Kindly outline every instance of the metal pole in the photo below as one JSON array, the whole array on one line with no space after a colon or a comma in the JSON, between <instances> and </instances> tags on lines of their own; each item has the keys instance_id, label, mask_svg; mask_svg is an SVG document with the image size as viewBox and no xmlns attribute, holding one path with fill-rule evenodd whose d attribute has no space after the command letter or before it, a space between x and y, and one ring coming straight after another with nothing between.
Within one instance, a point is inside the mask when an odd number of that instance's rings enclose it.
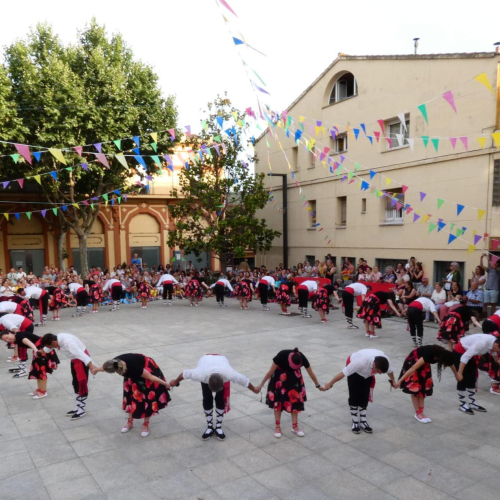
<instances>
[{"instance_id":1,"label":"metal pole","mask_svg":"<svg viewBox=\"0 0 500 500\"><path fill-rule=\"evenodd\" d=\"M282 173L283 205L283 265L284 269L288 269L288 221L287 198L287 175Z\"/></svg>"}]
</instances>

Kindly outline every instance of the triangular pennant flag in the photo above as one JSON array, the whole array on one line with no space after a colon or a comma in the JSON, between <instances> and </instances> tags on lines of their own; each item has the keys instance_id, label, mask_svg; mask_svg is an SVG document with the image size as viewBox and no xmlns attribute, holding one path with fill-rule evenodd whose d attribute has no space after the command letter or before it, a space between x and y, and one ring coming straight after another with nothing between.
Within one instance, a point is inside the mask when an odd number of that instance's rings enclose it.
<instances>
[{"instance_id":1,"label":"triangular pennant flag","mask_svg":"<svg viewBox=\"0 0 500 500\"><path fill-rule=\"evenodd\" d=\"M66 164L66 161L60 149L50 148L49 147L49 152L60 162L64 164Z\"/></svg>"},{"instance_id":2,"label":"triangular pennant flag","mask_svg":"<svg viewBox=\"0 0 500 500\"><path fill-rule=\"evenodd\" d=\"M431 215L425 215L424 217L423 215L422 222L422 223L426 223L431 217Z\"/></svg>"},{"instance_id":3,"label":"triangular pennant flag","mask_svg":"<svg viewBox=\"0 0 500 500\"><path fill-rule=\"evenodd\" d=\"M423 116L425 120L426 123L428 123L428 117L427 113L426 104L422 104L418 106L417 107Z\"/></svg>"},{"instance_id":4,"label":"triangular pennant flag","mask_svg":"<svg viewBox=\"0 0 500 500\"><path fill-rule=\"evenodd\" d=\"M136 155L140 155L140 148L138 147L134 148L133 147L133 151Z\"/></svg>"},{"instance_id":5,"label":"triangular pennant flag","mask_svg":"<svg viewBox=\"0 0 500 500\"><path fill-rule=\"evenodd\" d=\"M41 210L41 213L44 218L45 218L47 210L43 209L45 210Z\"/></svg>"},{"instance_id":6,"label":"triangular pennant flag","mask_svg":"<svg viewBox=\"0 0 500 500\"><path fill-rule=\"evenodd\" d=\"M5 213L3 214L7 221L9 220L9 213Z\"/></svg>"},{"instance_id":7,"label":"triangular pennant flag","mask_svg":"<svg viewBox=\"0 0 500 500\"><path fill-rule=\"evenodd\" d=\"M472 253L475 249L475 246L471 244L469 244L468 247L468 254Z\"/></svg>"},{"instance_id":8,"label":"triangular pennant flag","mask_svg":"<svg viewBox=\"0 0 500 500\"><path fill-rule=\"evenodd\" d=\"M151 134L150 132L150 137L152 138L154 143L157 143L158 137L158 133L156 132L152 132Z\"/></svg>"},{"instance_id":9,"label":"triangular pennant flag","mask_svg":"<svg viewBox=\"0 0 500 500\"><path fill-rule=\"evenodd\" d=\"M145 161L141 155L134 155L134 157L139 164L145 169L147 170L147 166L145 162Z\"/></svg>"},{"instance_id":10,"label":"triangular pennant flag","mask_svg":"<svg viewBox=\"0 0 500 500\"><path fill-rule=\"evenodd\" d=\"M33 155L37 161L38 162L40 161L41 155L43 153L39 152L33 152Z\"/></svg>"},{"instance_id":11,"label":"triangular pennant flag","mask_svg":"<svg viewBox=\"0 0 500 500\"><path fill-rule=\"evenodd\" d=\"M157 144L154 142L150 144L154 151L157 152Z\"/></svg>"},{"instance_id":12,"label":"triangular pennant flag","mask_svg":"<svg viewBox=\"0 0 500 500\"><path fill-rule=\"evenodd\" d=\"M457 216L459 216L465 207L465 205L457 204Z\"/></svg>"},{"instance_id":13,"label":"triangular pennant flag","mask_svg":"<svg viewBox=\"0 0 500 500\"><path fill-rule=\"evenodd\" d=\"M430 222L429 227L428 234L430 234L433 230L437 228L437 224L431 223Z\"/></svg>"},{"instance_id":14,"label":"triangular pennant flag","mask_svg":"<svg viewBox=\"0 0 500 500\"><path fill-rule=\"evenodd\" d=\"M10 182L11 181L5 181L1 183L3 184L2 185L4 189L6 189Z\"/></svg>"},{"instance_id":15,"label":"triangular pennant flag","mask_svg":"<svg viewBox=\"0 0 500 500\"><path fill-rule=\"evenodd\" d=\"M482 220L482 219L486 213L486 210L484 210L478 209L478 220Z\"/></svg>"},{"instance_id":16,"label":"triangular pennant flag","mask_svg":"<svg viewBox=\"0 0 500 500\"><path fill-rule=\"evenodd\" d=\"M104 194L103 193L102 198L104 198L105 201L108 201L108 194L106 194L108 193Z\"/></svg>"},{"instance_id":17,"label":"triangular pennant flag","mask_svg":"<svg viewBox=\"0 0 500 500\"><path fill-rule=\"evenodd\" d=\"M426 196L427 194L423 192L420 192L420 201L422 202Z\"/></svg>"},{"instance_id":18,"label":"triangular pennant flag","mask_svg":"<svg viewBox=\"0 0 500 500\"><path fill-rule=\"evenodd\" d=\"M119 154L115 154L115 159L119 161L122 166L128 169L129 168L125 157L123 153L117 153Z\"/></svg>"},{"instance_id":19,"label":"triangular pennant flag","mask_svg":"<svg viewBox=\"0 0 500 500\"><path fill-rule=\"evenodd\" d=\"M29 146L20 144L14 144L14 145L19 153L23 156L30 165L32 164L32 160L31 158Z\"/></svg>"},{"instance_id":20,"label":"triangular pennant flag","mask_svg":"<svg viewBox=\"0 0 500 500\"><path fill-rule=\"evenodd\" d=\"M408 138L406 139L410 147L412 152L413 152L414 148L414 139L412 138Z\"/></svg>"},{"instance_id":21,"label":"triangular pennant flag","mask_svg":"<svg viewBox=\"0 0 500 500\"><path fill-rule=\"evenodd\" d=\"M104 154L98 153L96 154L94 153L95 156L99 162L103 164L106 168L110 169L110 166L106 157Z\"/></svg>"},{"instance_id":22,"label":"triangular pennant flag","mask_svg":"<svg viewBox=\"0 0 500 500\"><path fill-rule=\"evenodd\" d=\"M385 178L386 186L388 187L390 186L391 180L391 179L387 177Z\"/></svg>"},{"instance_id":23,"label":"triangular pennant flag","mask_svg":"<svg viewBox=\"0 0 500 500\"><path fill-rule=\"evenodd\" d=\"M414 213L413 220L414 224L420 217L420 215L416 213Z\"/></svg>"},{"instance_id":24,"label":"triangular pennant flag","mask_svg":"<svg viewBox=\"0 0 500 500\"><path fill-rule=\"evenodd\" d=\"M403 134L396 134L396 138L398 143L398 146L401 147L403 146L403 138L404 138Z\"/></svg>"},{"instance_id":25,"label":"triangular pennant flag","mask_svg":"<svg viewBox=\"0 0 500 500\"><path fill-rule=\"evenodd\" d=\"M99 153L103 152L102 151L102 143L98 143L94 144L94 146L98 152Z\"/></svg>"},{"instance_id":26,"label":"triangular pennant flag","mask_svg":"<svg viewBox=\"0 0 500 500\"><path fill-rule=\"evenodd\" d=\"M422 142L423 140L424 147L427 147L429 140L429 136L421 136Z\"/></svg>"},{"instance_id":27,"label":"triangular pennant flag","mask_svg":"<svg viewBox=\"0 0 500 500\"><path fill-rule=\"evenodd\" d=\"M22 179L18 179L17 181L19 185L21 188L22 190L24 182L24 178L20 178Z\"/></svg>"},{"instance_id":28,"label":"triangular pennant flag","mask_svg":"<svg viewBox=\"0 0 500 500\"><path fill-rule=\"evenodd\" d=\"M374 134L376 138L376 141L379 142L380 136L380 132L376 131L374 131Z\"/></svg>"},{"instance_id":29,"label":"triangular pennant flag","mask_svg":"<svg viewBox=\"0 0 500 500\"><path fill-rule=\"evenodd\" d=\"M457 140L457 138L455 137L450 137L449 139L453 149L455 149L456 144Z\"/></svg>"},{"instance_id":30,"label":"triangular pennant flag","mask_svg":"<svg viewBox=\"0 0 500 500\"><path fill-rule=\"evenodd\" d=\"M483 238L481 237L483 236L475 234L477 235L474 235L474 245L478 245L476 244Z\"/></svg>"},{"instance_id":31,"label":"triangular pennant flag","mask_svg":"<svg viewBox=\"0 0 500 500\"><path fill-rule=\"evenodd\" d=\"M379 125L383 134L385 134L384 121L385 120L380 119L378 120L377 121L377 122Z\"/></svg>"},{"instance_id":32,"label":"triangular pennant flag","mask_svg":"<svg viewBox=\"0 0 500 500\"><path fill-rule=\"evenodd\" d=\"M54 179L55 180L57 181L58 180L57 171L51 171L50 173L51 175Z\"/></svg>"},{"instance_id":33,"label":"triangular pennant flag","mask_svg":"<svg viewBox=\"0 0 500 500\"><path fill-rule=\"evenodd\" d=\"M85 171L88 171L88 165L86 163L82 163L81 166Z\"/></svg>"},{"instance_id":34,"label":"triangular pennant flag","mask_svg":"<svg viewBox=\"0 0 500 500\"><path fill-rule=\"evenodd\" d=\"M492 255L490 260L492 264L496 264L498 262L499 258L498 256L494 255Z\"/></svg>"},{"instance_id":35,"label":"triangular pennant flag","mask_svg":"<svg viewBox=\"0 0 500 500\"><path fill-rule=\"evenodd\" d=\"M361 123L360 126L366 136L366 127L364 123Z\"/></svg>"},{"instance_id":36,"label":"triangular pennant flag","mask_svg":"<svg viewBox=\"0 0 500 500\"><path fill-rule=\"evenodd\" d=\"M496 132L491 134L495 144L496 148L500 148L500 132Z\"/></svg>"},{"instance_id":37,"label":"triangular pennant flag","mask_svg":"<svg viewBox=\"0 0 500 500\"><path fill-rule=\"evenodd\" d=\"M18 213L14 213L14 214L18 221L19 219L20 221L20 214Z\"/></svg>"},{"instance_id":38,"label":"triangular pennant flag","mask_svg":"<svg viewBox=\"0 0 500 500\"><path fill-rule=\"evenodd\" d=\"M119 140L113 140L113 142L119 150L123 149L121 147L121 139L117 139Z\"/></svg>"},{"instance_id":39,"label":"triangular pennant flag","mask_svg":"<svg viewBox=\"0 0 500 500\"><path fill-rule=\"evenodd\" d=\"M355 172L357 172L360 168L360 164L356 162L355 165Z\"/></svg>"},{"instance_id":40,"label":"triangular pennant flag","mask_svg":"<svg viewBox=\"0 0 500 500\"><path fill-rule=\"evenodd\" d=\"M185 126L186 131L186 135L188 138L191 134L191 127L192 126L189 125Z\"/></svg>"},{"instance_id":41,"label":"triangular pennant flag","mask_svg":"<svg viewBox=\"0 0 500 500\"><path fill-rule=\"evenodd\" d=\"M440 209L443 204L445 200L443 199L439 199L438 197L437 202L437 208Z\"/></svg>"},{"instance_id":42,"label":"triangular pennant flag","mask_svg":"<svg viewBox=\"0 0 500 500\"><path fill-rule=\"evenodd\" d=\"M462 136L464 137L460 137L461 142L462 142L467 152L468 150L468 137L466 136Z\"/></svg>"},{"instance_id":43,"label":"triangular pennant flag","mask_svg":"<svg viewBox=\"0 0 500 500\"><path fill-rule=\"evenodd\" d=\"M388 137L385 137L387 143L389 147L389 149L392 149L393 145L392 147L392 139Z\"/></svg>"},{"instance_id":44,"label":"triangular pennant flag","mask_svg":"<svg viewBox=\"0 0 500 500\"><path fill-rule=\"evenodd\" d=\"M442 222L438 222L438 232L440 232L446 225L446 223Z\"/></svg>"},{"instance_id":45,"label":"triangular pennant flag","mask_svg":"<svg viewBox=\"0 0 500 500\"><path fill-rule=\"evenodd\" d=\"M175 141L176 136L175 131L175 129L171 128L173 129L169 129L168 131L171 136L171 140L174 141Z\"/></svg>"},{"instance_id":46,"label":"triangular pennant flag","mask_svg":"<svg viewBox=\"0 0 500 500\"><path fill-rule=\"evenodd\" d=\"M77 152L77 154L81 157L82 156L83 148L82 146L76 146L72 148Z\"/></svg>"},{"instance_id":47,"label":"triangular pennant flag","mask_svg":"<svg viewBox=\"0 0 500 500\"><path fill-rule=\"evenodd\" d=\"M41 183L41 176L39 175L34 175L33 177L40 185Z\"/></svg>"},{"instance_id":48,"label":"triangular pennant flag","mask_svg":"<svg viewBox=\"0 0 500 500\"><path fill-rule=\"evenodd\" d=\"M399 118L399 119L405 131L406 131L406 122L405 113L401 113L396 116Z\"/></svg>"},{"instance_id":49,"label":"triangular pennant flag","mask_svg":"<svg viewBox=\"0 0 500 500\"><path fill-rule=\"evenodd\" d=\"M53 207L55 208L52 208L52 210L55 216L56 214L57 216L57 209L58 211L57 207Z\"/></svg>"},{"instance_id":50,"label":"triangular pennant flag","mask_svg":"<svg viewBox=\"0 0 500 500\"><path fill-rule=\"evenodd\" d=\"M408 189L408 186L404 185L402 185L402 193L405 194Z\"/></svg>"},{"instance_id":51,"label":"triangular pennant flag","mask_svg":"<svg viewBox=\"0 0 500 500\"><path fill-rule=\"evenodd\" d=\"M491 242L493 247L493 251L496 251L500 245L500 240L494 240Z\"/></svg>"},{"instance_id":52,"label":"triangular pennant flag","mask_svg":"<svg viewBox=\"0 0 500 500\"><path fill-rule=\"evenodd\" d=\"M357 140L360 132L360 130L356 128L353 129L353 130L356 141Z\"/></svg>"},{"instance_id":53,"label":"triangular pennant flag","mask_svg":"<svg viewBox=\"0 0 500 500\"><path fill-rule=\"evenodd\" d=\"M66 167L65 170L71 172L72 172L73 168L71 167Z\"/></svg>"},{"instance_id":54,"label":"triangular pennant flag","mask_svg":"<svg viewBox=\"0 0 500 500\"><path fill-rule=\"evenodd\" d=\"M16 164L17 164L20 157L20 154L14 154L10 155L12 159L13 159Z\"/></svg>"},{"instance_id":55,"label":"triangular pennant flag","mask_svg":"<svg viewBox=\"0 0 500 500\"><path fill-rule=\"evenodd\" d=\"M140 136L133 136L132 139L134 143L135 143L137 147L140 147Z\"/></svg>"},{"instance_id":56,"label":"triangular pennant flag","mask_svg":"<svg viewBox=\"0 0 500 500\"><path fill-rule=\"evenodd\" d=\"M452 92L451 90L442 94L442 96L449 104L455 112L456 113L457 111L454 100L454 97Z\"/></svg>"},{"instance_id":57,"label":"triangular pennant flag","mask_svg":"<svg viewBox=\"0 0 500 500\"><path fill-rule=\"evenodd\" d=\"M369 186L368 182L364 181L362 181L361 184L361 189L362 191L366 191L369 187Z\"/></svg>"},{"instance_id":58,"label":"triangular pennant flag","mask_svg":"<svg viewBox=\"0 0 500 500\"><path fill-rule=\"evenodd\" d=\"M453 230L455 226L455 223L451 223L450 227L450 231L454 231Z\"/></svg>"},{"instance_id":59,"label":"triangular pennant flag","mask_svg":"<svg viewBox=\"0 0 500 500\"><path fill-rule=\"evenodd\" d=\"M32 216L31 212L26 212L26 215L29 220L31 220L31 214Z\"/></svg>"},{"instance_id":60,"label":"triangular pennant flag","mask_svg":"<svg viewBox=\"0 0 500 500\"><path fill-rule=\"evenodd\" d=\"M218 124L221 128L223 127L223 123L224 121L223 117L218 116L217 115L216 120Z\"/></svg>"},{"instance_id":61,"label":"triangular pennant flag","mask_svg":"<svg viewBox=\"0 0 500 500\"><path fill-rule=\"evenodd\" d=\"M448 244L452 243L452 242L458 237L450 233L449 235Z\"/></svg>"},{"instance_id":62,"label":"triangular pennant flag","mask_svg":"<svg viewBox=\"0 0 500 500\"><path fill-rule=\"evenodd\" d=\"M432 138L431 141L434 147L436 152L438 152L439 138Z\"/></svg>"},{"instance_id":63,"label":"triangular pennant flag","mask_svg":"<svg viewBox=\"0 0 500 500\"><path fill-rule=\"evenodd\" d=\"M481 149L484 149L487 138L485 137L478 137L477 139L480 145Z\"/></svg>"},{"instance_id":64,"label":"triangular pennant flag","mask_svg":"<svg viewBox=\"0 0 500 500\"><path fill-rule=\"evenodd\" d=\"M227 9L234 15L237 17L238 17L235 12L226 1L227 0L219 0L222 5Z\"/></svg>"},{"instance_id":65,"label":"triangular pennant flag","mask_svg":"<svg viewBox=\"0 0 500 500\"><path fill-rule=\"evenodd\" d=\"M159 166L160 168L161 166L161 162L158 156L154 155L151 156L151 157L155 164Z\"/></svg>"},{"instance_id":66,"label":"triangular pennant flag","mask_svg":"<svg viewBox=\"0 0 500 500\"><path fill-rule=\"evenodd\" d=\"M483 85L490 90L493 95L495 95L495 93L486 73L483 73L474 78L474 79Z\"/></svg>"},{"instance_id":67,"label":"triangular pennant flag","mask_svg":"<svg viewBox=\"0 0 500 500\"><path fill-rule=\"evenodd\" d=\"M369 171L370 177L370 179L371 181L376 174L376 172L372 170Z\"/></svg>"}]
</instances>

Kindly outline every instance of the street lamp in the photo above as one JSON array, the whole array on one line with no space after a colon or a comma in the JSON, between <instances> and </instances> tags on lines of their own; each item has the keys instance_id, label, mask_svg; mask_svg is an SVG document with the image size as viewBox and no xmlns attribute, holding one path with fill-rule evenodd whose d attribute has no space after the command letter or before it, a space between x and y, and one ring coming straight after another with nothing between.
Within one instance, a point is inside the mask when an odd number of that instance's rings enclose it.
<instances>
[{"instance_id":1,"label":"street lamp","mask_svg":"<svg viewBox=\"0 0 500 500\"><path fill-rule=\"evenodd\" d=\"M288 269L288 232L287 209L287 174L268 173L267 175L272 177L275 176L282 178L283 202L283 261L283 265L284 269Z\"/></svg>"}]
</instances>

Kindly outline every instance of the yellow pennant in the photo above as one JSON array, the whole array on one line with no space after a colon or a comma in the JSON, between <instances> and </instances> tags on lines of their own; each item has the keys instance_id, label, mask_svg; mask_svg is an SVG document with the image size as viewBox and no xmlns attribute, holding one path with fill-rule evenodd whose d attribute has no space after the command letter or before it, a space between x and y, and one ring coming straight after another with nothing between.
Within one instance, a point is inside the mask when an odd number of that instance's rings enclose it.
<instances>
[{"instance_id":1,"label":"yellow pennant","mask_svg":"<svg viewBox=\"0 0 500 500\"><path fill-rule=\"evenodd\" d=\"M470 244L468 246L468 254L472 253L476 248L474 245Z\"/></svg>"},{"instance_id":2,"label":"yellow pennant","mask_svg":"<svg viewBox=\"0 0 500 500\"><path fill-rule=\"evenodd\" d=\"M78 209L79 207L80 206L76 203L74 203L71 205Z\"/></svg>"},{"instance_id":3,"label":"yellow pennant","mask_svg":"<svg viewBox=\"0 0 500 500\"><path fill-rule=\"evenodd\" d=\"M495 93L490 83L486 73L483 73L474 78L474 79L483 85L491 91L494 96Z\"/></svg>"},{"instance_id":4,"label":"yellow pennant","mask_svg":"<svg viewBox=\"0 0 500 500\"><path fill-rule=\"evenodd\" d=\"M350 126L348 125L347 124L346 128L349 138L354 139L354 135Z\"/></svg>"},{"instance_id":5,"label":"yellow pennant","mask_svg":"<svg viewBox=\"0 0 500 500\"><path fill-rule=\"evenodd\" d=\"M430 215L426 215L422 217L422 223L426 223L431 217Z\"/></svg>"},{"instance_id":6,"label":"yellow pennant","mask_svg":"<svg viewBox=\"0 0 500 500\"><path fill-rule=\"evenodd\" d=\"M40 185L41 183L41 179L40 175L36 175L32 177L39 183Z\"/></svg>"},{"instance_id":7,"label":"yellow pennant","mask_svg":"<svg viewBox=\"0 0 500 500\"><path fill-rule=\"evenodd\" d=\"M477 139L481 147L481 149L484 149L487 138L485 137L478 137Z\"/></svg>"},{"instance_id":8,"label":"yellow pennant","mask_svg":"<svg viewBox=\"0 0 500 500\"><path fill-rule=\"evenodd\" d=\"M9 220L9 214L7 213L2 214L4 215L7 221Z\"/></svg>"},{"instance_id":9,"label":"yellow pennant","mask_svg":"<svg viewBox=\"0 0 500 500\"><path fill-rule=\"evenodd\" d=\"M157 141L158 137L158 133L157 132L153 132L149 134L155 143L159 141Z\"/></svg>"},{"instance_id":10,"label":"yellow pennant","mask_svg":"<svg viewBox=\"0 0 500 500\"><path fill-rule=\"evenodd\" d=\"M299 116L299 122L302 123L304 122L305 118L303 116Z\"/></svg>"},{"instance_id":11,"label":"yellow pennant","mask_svg":"<svg viewBox=\"0 0 500 500\"><path fill-rule=\"evenodd\" d=\"M500 132L494 132L496 133L492 133L492 137L494 141L496 147L499 148L500 148Z\"/></svg>"},{"instance_id":12,"label":"yellow pennant","mask_svg":"<svg viewBox=\"0 0 500 500\"><path fill-rule=\"evenodd\" d=\"M478 219L479 221L482 220L482 219L486 213L486 210L484 210L478 209Z\"/></svg>"},{"instance_id":13,"label":"yellow pennant","mask_svg":"<svg viewBox=\"0 0 500 500\"><path fill-rule=\"evenodd\" d=\"M120 154L115 154L115 159L117 159L125 168L129 168L127 162L123 153L118 153Z\"/></svg>"},{"instance_id":14,"label":"yellow pennant","mask_svg":"<svg viewBox=\"0 0 500 500\"><path fill-rule=\"evenodd\" d=\"M49 152L60 162L64 164L66 164L66 161L60 149L49 148Z\"/></svg>"},{"instance_id":15,"label":"yellow pennant","mask_svg":"<svg viewBox=\"0 0 500 500\"><path fill-rule=\"evenodd\" d=\"M235 120L237 120L237 116L238 116L236 111L235 111L231 112L231 113Z\"/></svg>"},{"instance_id":16,"label":"yellow pennant","mask_svg":"<svg viewBox=\"0 0 500 500\"><path fill-rule=\"evenodd\" d=\"M311 139L311 141L309 143L309 149L312 153L312 150L314 147L316 141L315 139Z\"/></svg>"},{"instance_id":17,"label":"yellow pennant","mask_svg":"<svg viewBox=\"0 0 500 500\"><path fill-rule=\"evenodd\" d=\"M389 187L391 182L391 179L386 177L385 182L386 180L386 186Z\"/></svg>"},{"instance_id":18,"label":"yellow pennant","mask_svg":"<svg viewBox=\"0 0 500 500\"><path fill-rule=\"evenodd\" d=\"M317 138L320 130L320 128L321 127L317 126L315 128L315 135Z\"/></svg>"}]
</instances>

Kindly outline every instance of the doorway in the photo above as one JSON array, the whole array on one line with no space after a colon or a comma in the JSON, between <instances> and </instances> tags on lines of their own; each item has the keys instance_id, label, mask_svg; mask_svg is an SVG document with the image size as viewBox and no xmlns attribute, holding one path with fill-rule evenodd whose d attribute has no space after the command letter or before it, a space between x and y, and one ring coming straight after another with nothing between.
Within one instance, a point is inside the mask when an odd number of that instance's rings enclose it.
<instances>
[{"instance_id":1,"label":"doorway","mask_svg":"<svg viewBox=\"0 0 500 500\"><path fill-rule=\"evenodd\" d=\"M41 276L43 273L45 265L45 251L42 249L31 249L29 250L10 250L10 255L11 267L13 267L17 270L19 266L23 268L24 272L29 273L31 270L35 276Z\"/></svg>"}]
</instances>

